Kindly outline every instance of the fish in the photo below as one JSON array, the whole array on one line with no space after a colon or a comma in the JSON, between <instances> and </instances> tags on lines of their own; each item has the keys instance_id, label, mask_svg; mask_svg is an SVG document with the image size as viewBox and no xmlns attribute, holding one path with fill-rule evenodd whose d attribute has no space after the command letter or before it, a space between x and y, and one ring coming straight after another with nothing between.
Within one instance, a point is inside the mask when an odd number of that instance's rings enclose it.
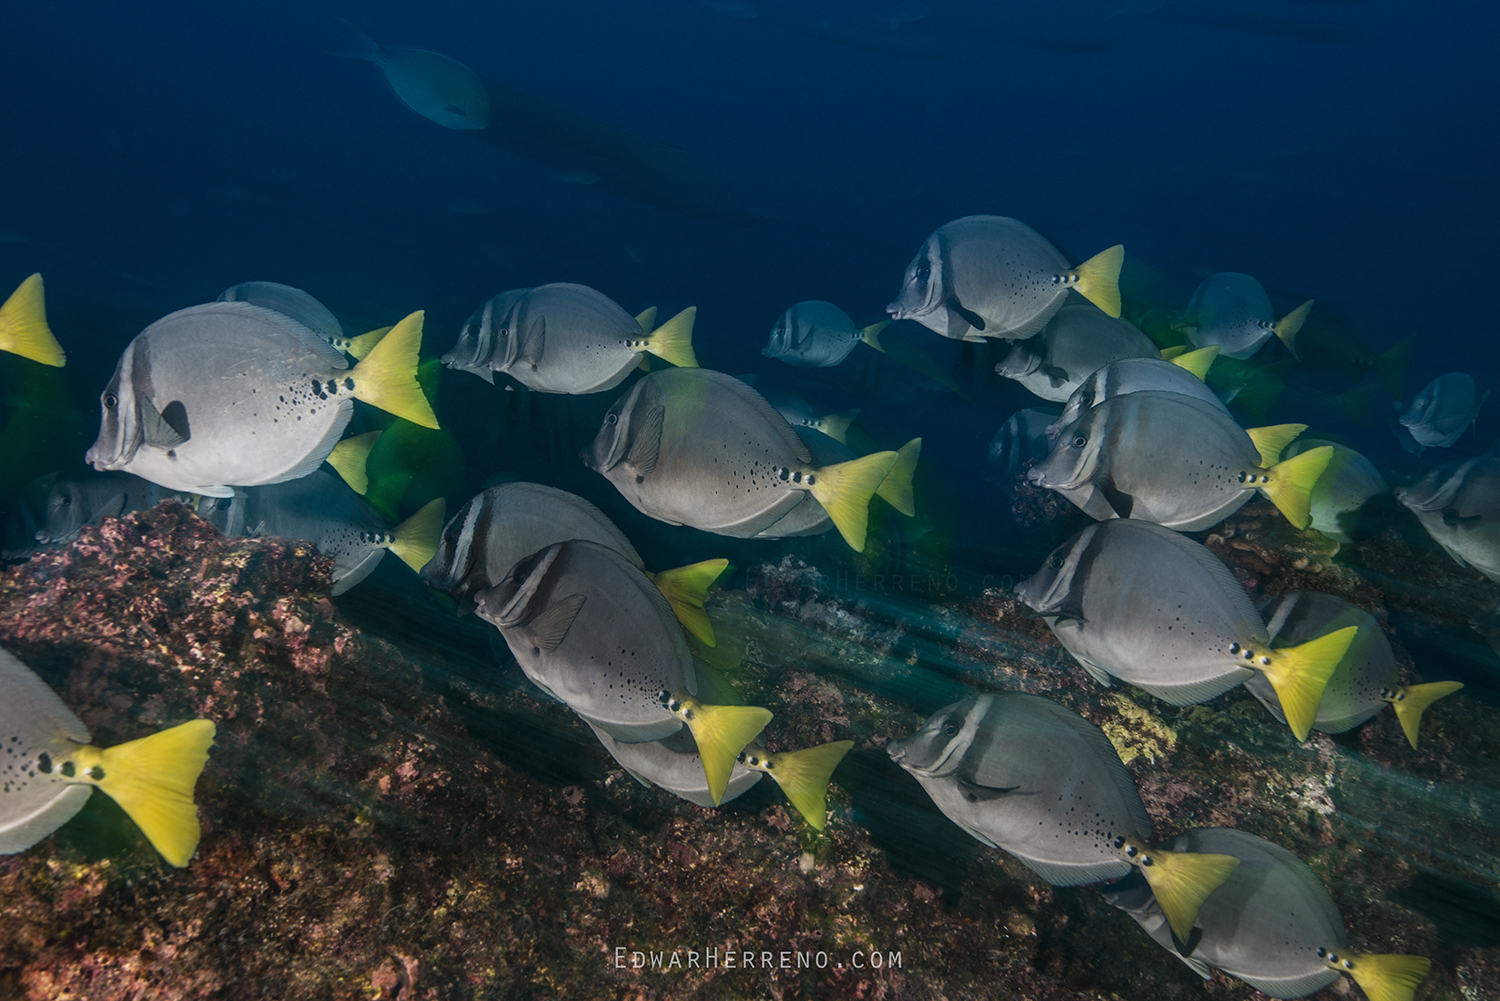
<instances>
[{"instance_id":1,"label":"fish","mask_svg":"<svg viewBox=\"0 0 1500 1001\"><path fill-rule=\"evenodd\" d=\"M1200 906L1228 876L1238 862L1224 855L1182 853L1149 849L1151 823L1136 786L1111 742L1098 727L1047 698L1021 693L988 693L969 696L932 714L915 735L888 743L888 755L919 782L945 816L982 843L1007 851L1051 884L1067 886L1116 879L1137 870L1147 879L1172 916L1173 928L1191 929Z\"/></svg>"},{"instance_id":2,"label":"fish","mask_svg":"<svg viewBox=\"0 0 1500 1001\"><path fill-rule=\"evenodd\" d=\"M1063 305L1070 290L1078 292L1112 318L1120 315L1118 279L1124 248L1117 244L1073 269L1055 247L1025 224L1008 217L977 215L949 221L929 237L906 270L901 292L887 308L893 319L912 319L945 337L974 341L995 338L1021 340L1037 334Z\"/></svg>"},{"instance_id":3,"label":"fish","mask_svg":"<svg viewBox=\"0 0 1500 1001\"><path fill-rule=\"evenodd\" d=\"M106 517L115 517L128 512L149 509L161 501L178 495L146 480L125 472L66 478L52 477L48 488L41 519L35 534L36 542L46 547L65 544L75 540L85 526L97 524Z\"/></svg>"},{"instance_id":4,"label":"fish","mask_svg":"<svg viewBox=\"0 0 1500 1001\"><path fill-rule=\"evenodd\" d=\"M1307 300L1280 320L1275 320L1270 300L1260 282L1253 277L1242 273L1224 272L1206 277L1195 290L1176 326L1196 348L1218 346L1223 357L1245 359L1257 353L1266 341L1275 336L1295 355L1295 339L1315 301Z\"/></svg>"},{"instance_id":5,"label":"fish","mask_svg":"<svg viewBox=\"0 0 1500 1001\"><path fill-rule=\"evenodd\" d=\"M182 309L151 324L127 346L101 399L100 435L85 457L99 471L127 470L168 488L216 497L232 496L233 488L280 482L306 475L323 462L347 428L355 398L430 429L438 422L415 377L423 320L421 311L406 317L352 370L343 355L307 327L278 312L244 302L216 302Z\"/></svg>"},{"instance_id":6,"label":"fish","mask_svg":"<svg viewBox=\"0 0 1500 1001\"><path fill-rule=\"evenodd\" d=\"M1407 451L1420 455L1429 447L1452 447L1477 419L1478 413L1489 395L1487 390L1476 398L1476 387L1472 376L1461 372L1450 372L1436 378L1421 390L1404 409L1397 403L1397 437Z\"/></svg>"},{"instance_id":7,"label":"fish","mask_svg":"<svg viewBox=\"0 0 1500 1001\"><path fill-rule=\"evenodd\" d=\"M0 351L8 352L51 367L64 367L66 356L46 320L44 285L41 273L34 273L23 281L0 306Z\"/></svg>"},{"instance_id":8,"label":"fish","mask_svg":"<svg viewBox=\"0 0 1500 1001\"><path fill-rule=\"evenodd\" d=\"M629 540L602 511L582 497L544 484L517 481L490 487L466 503L442 529L436 553L420 571L423 581L455 598L465 610L472 610L475 594L499 584L519 561L555 543L579 538L613 549L650 577L669 602L680 623L707 646L715 646L715 635L704 607L709 589L728 566L727 559L713 559L653 574L645 569L644 561Z\"/></svg>"},{"instance_id":9,"label":"fish","mask_svg":"<svg viewBox=\"0 0 1500 1001\"><path fill-rule=\"evenodd\" d=\"M483 82L467 65L447 55L424 49L381 45L357 27L345 20L354 37L346 50L333 53L342 57L371 62L377 67L396 96L412 110L445 128L456 130L483 130L489 127L490 98Z\"/></svg>"},{"instance_id":10,"label":"fish","mask_svg":"<svg viewBox=\"0 0 1500 1001\"><path fill-rule=\"evenodd\" d=\"M369 505L333 473L319 469L299 479L246 489L240 535L297 539L312 542L321 554L334 558L331 595L341 595L365 579L375 569L388 549L416 572L420 572L436 553L445 516L445 500L437 497L393 529L370 510Z\"/></svg>"},{"instance_id":11,"label":"fish","mask_svg":"<svg viewBox=\"0 0 1500 1001\"><path fill-rule=\"evenodd\" d=\"M1325 687L1358 631L1351 625L1298 645L1272 650L1269 633L1245 591L1224 563L1205 547L1173 531L1147 522L1117 519L1091 525L1054 550L1038 572L1015 587L1018 598L1043 617L1060 643L1101 686L1120 679L1177 706L1204 702L1262 673L1273 686L1297 740L1305 740L1316 716Z\"/></svg>"},{"instance_id":12,"label":"fish","mask_svg":"<svg viewBox=\"0 0 1500 1001\"><path fill-rule=\"evenodd\" d=\"M1272 649L1293 646L1349 625L1359 630L1329 680L1311 727L1325 733L1342 733L1363 724L1388 704L1393 708L1404 733L1413 749L1417 749L1420 720L1428 705L1464 687L1458 682L1436 682L1407 686L1400 684L1400 671L1390 644L1378 622L1367 612L1335 596L1313 592L1294 592L1262 601L1258 609L1266 619ZM1286 722L1274 689L1263 675L1255 675L1245 681L1245 688L1281 721Z\"/></svg>"},{"instance_id":13,"label":"fish","mask_svg":"<svg viewBox=\"0 0 1500 1001\"><path fill-rule=\"evenodd\" d=\"M458 345L443 360L450 367L461 367L447 359L463 359L462 367L478 373L487 353L489 370L504 372L532 390L577 395L604 391L618 386L641 362L646 351L680 367L697 367L690 340L697 308L691 306L650 332L612 300L590 287L569 283L556 283L523 290L512 290L489 299L467 320ZM510 308L502 314L494 307L508 303Z\"/></svg>"},{"instance_id":14,"label":"fish","mask_svg":"<svg viewBox=\"0 0 1500 1001\"><path fill-rule=\"evenodd\" d=\"M996 482L1007 486L1034 463L1043 460L1050 452L1052 446L1045 430L1059 418L1055 409L1027 408L1012 414L1000 427L989 443L987 466L990 475Z\"/></svg>"},{"instance_id":15,"label":"fish","mask_svg":"<svg viewBox=\"0 0 1500 1001\"><path fill-rule=\"evenodd\" d=\"M475 595L478 616L498 628L526 676L548 694L617 740L632 743L662 740L687 724L700 753L712 803L722 802L737 756L769 722L772 713L761 707L704 704L695 697L698 691L693 657L668 601L650 579L619 552L592 542L572 540L552 545L518 563L500 584Z\"/></svg>"},{"instance_id":16,"label":"fish","mask_svg":"<svg viewBox=\"0 0 1500 1001\"><path fill-rule=\"evenodd\" d=\"M1379 499L1389 496L1390 487L1377 468L1365 456L1351 448L1332 441L1300 438L1283 450L1283 456L1290 458L1325 445L1334 449L1327 466L1310 493L1310 528L1338 542L1348 544L1378 533L1386 521Z\"/></svg>"},{"instance_id":17,"label":"fish","mask_svg":"<svg viewBox=\"0 0 1500 1001\"><path fill-rule=\"evenodd\" d=\"M352 338L347 336L341 323L319 300L303 290L279 283L263 281L240 282L221 292L216 301L242 301L265 307L290 317L321 336L336 348L358 359L364 358L373 346L391 327L380 328Z\"/></svg>"},{"instance_id":18,"label":"fish","mask_svg":"<svg viewBox=\"0 0 1500 1001\"><path fill-rule=\"evenodd\" d=\"M1473 568L1492 581L1500 583L1500 457L1485 455L1439 466L1414 483L1395 489L1395 498L1413 513L1426 531L1459 565Z\"/></svg>"},{"instance_id":19,"label":"fish","mask_svg":"<svg viewBox=\"0 0 1500 1001\"><path fill-rule=\"evenodd\" d=\"M916 516L912 478L919 460L922 438L910 440L896 452L897 459L874 493L908 519ZM810 493L794 508L756 536L762 538L802 537L821 534L834 527L831 518L819 502ZM813 461L822 467L855 460L855 453L831 437L810 429L798 433L812 453Z\"/></svg>"},{"instance_id":20,"label":"fish","mask_svg":"<svg viewBox=\"0 0 1500 1001\"><path fill-rule=\"evenodd\" d=\"M0 769L0 854L21 853L57 830L81 810L96 786L110 796L142 831L153 846L173 867L186 867L200 842L201 830L192 791L205 766L216 725L209 719L191 720L149 736L107 748L93 747L89 728L67 708L50 687L10 652L0 647L0 741L6 749Z\"/></svg>"},{"instance_id":21,"label":"fish","mask_svg":"<svg viewBox=\"0 0 1500 1001\"><path fill-rule=\"evenodd\" d=\"M759 393L796 429L810 429L828 436L842 444L846 444L847 433L861 412L860 408L851 408L843 411L831 412L825 407L819 407L799 394L763 379L754 374L743 374L736 377Z\"/></svg>"},{"instance_id":22,"label":"fish","mask_svg":"<svg viewBox=\"0 0 1500 1001\"><path fill-rule=\"evenodd\" d=\"M1228 417L1232 417L1227 407L1202 380L1217 352L1216 347L1177 356L1171 360L1144 358L1121 359L1099 369L1085 378L1067 399L1062 412L1045 430L1048 440L1055 441L1062 432L1092 407L1114 397L1145 391L1174 392L1200 401Z\"/></svg>"},{"instance_id":23,"label":"fish","mask_svg":"<svg viewBox=\"0 0 1500 1001\"><path fill-rule=\"evenodd\" d=\"M1060 493L1095 518L1111 516L1149 521L1184 532L1199 531L1224 520L1259 491L1272 501L1292 525L1303 530L1310 524L1310 493L1331 458L1332 448L1315 449L1280 462L1280 450L1307 426L1294 424L1246 430L1209 405L1181 394L1147 391L1114 397L1092 407L1061 435L1047 458L1027 472L1029 482ZM1101 499L1109 512L1101 512Z\"/></svg>"},{"instance_id":24,"label":"fish","mask_svg":"<svg viewBox=\"0 0 1500 1001\"><path fill-rule=\"evenodd\" d=\"M884 353L878 334L892 321L883 321L861 328L838 306L824 300L810 300L797 303L787 309L777 320L762 355L798 367L831 367L843 362L860 342Z\"/></svg>"},{"instance_id":25,"label":"fish","mask_svg":"<svg viewBox=\"0 0 1500 1001\"><path fill-rule=\"evenodd\" d=\"M824 830L827 822L826 791L832 773L854 742L846 740L831 742L814 748L772 753L753 741L738 757L719 805L713 802L706 783L699 753L687 727L658 742L622 743L597 726L589 725L610 755L643 786L656 786L705 808L720 805L744 794L766 775L772 776L791 802L815 830Z\"/></svg>"},{"instance_id":26,"label":"fish","mask_svg":"<svg viewBox=\"0 0 1500 1001\"><path fill-rule=\"evenodd\" d=\"M1343 919L1334 901L1314 871L1287 849L1250 833L1226 828L1204 828L1187 831L1172 840L1172 851L1205 852L1232 856L1240 861L1222 885L1202 903L1189 935L1170 928L1151 889L1134 876L1101 891L1105 899L1134 918L1148 935L1207 980L1215 967L1274 998L1298 998L1316 992L1348 974L1373 1001L1412 1001L1416 988L1429 974L1431 963L1424 957L1389 954L1362 954L1348 950Z\"/></svg>"},{"instance_id":27,"label":"fish","mask_svg":"<svg viewBox=\"0 0 1500 1001\"><path fill-rule=\"evenodd\" d=\"M995 373L1021 384L1038 397L1055 402L1066 401L1086 378L1108 364L1127 358L1157 358L1161 355L1153 341L1126 320L1109 316L1085 300L1064 304L1037 335L1015 343L1010 353L995 366Z\"/></svg>"},{"instance_id":28,"label":"fish","mask_svg":"<svg viewBox=\"0 0 1500 1001\"><path fill-rule=\"evenodd\" d=\"M810 495L827 513L847 543L858 552L864 545L869 501L899 459L895 451L884 451L833 466L814 466L809 448L780 414L749 386L725 374L703 369L677 368L647 374L610 408L592 444L583 450L584 464L605 476L641 512L660 521L743 538L761 535Z\"/></svg>"}]
</instances>

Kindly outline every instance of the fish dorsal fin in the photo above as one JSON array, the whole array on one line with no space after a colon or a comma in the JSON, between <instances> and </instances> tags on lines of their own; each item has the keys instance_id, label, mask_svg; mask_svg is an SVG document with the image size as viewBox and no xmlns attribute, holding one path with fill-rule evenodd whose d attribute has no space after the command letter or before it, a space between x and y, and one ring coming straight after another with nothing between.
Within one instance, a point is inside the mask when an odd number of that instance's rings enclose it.
<instances>
[{"instance_id":1,"label":"fish dorsal fin","mask_svg":"<svg viewBox=\"0 0 1500 1001\"><path fill-rule=\"evenodd\" d=\"M641 427L633 430L633 439L626 461L637 470L637 475L649 475L654 469L659 457L659 453L664 424L665 407L657 403L643 415Z\"/></svg>"},{"instance_id":2,"label":"fish dorsal fin","mask_svg":"<svg viewBox=\"0 0 1500 1001\"><path fill-rule=\"evenodd\" d=\"M525 627L533 646L548 652L556 649L563 641L586 600L583 594L573 594L552 604Z\"/></svg>"},{"instance_id":3,"label":"fish dorsal fin","mask_svg":"<svg viewBox=\"0 0 1500 1001\"><path fill-rule=\"evenodd\" d=\"M782 415L758 392L740 380L717 373L712 373L712 377L722 386L752 406L759 416L774 429L792 451L799 462L808 463L812 461L811 453L806 444Z\"/></svg>"},{"instance_id":4,"label":"fish dorsal fin","mask_svg":"<svg viewBox=\"0 0 1500 1001\"><path fill-rule=\"evenodd\" d=\"M144 443L165 449L173 449L186 442L188 438L177 430L151 402L149 398L140 395L140 416L143 439ZM166 409L171 410L176 409L185 418L185 411L179 401L173 401Z\"/></svg>"}]
</instances>

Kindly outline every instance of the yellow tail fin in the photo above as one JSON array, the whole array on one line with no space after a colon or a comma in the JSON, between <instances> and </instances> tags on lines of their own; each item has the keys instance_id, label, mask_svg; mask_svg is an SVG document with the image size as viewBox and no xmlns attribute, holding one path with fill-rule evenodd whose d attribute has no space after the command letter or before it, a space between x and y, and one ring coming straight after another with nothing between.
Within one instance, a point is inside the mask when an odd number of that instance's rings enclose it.
<instances>
[{"instance_id":1,"label":"yellow tail fin","mask_svg":"<svg viewBox=\"0 0 1500 1001\"><path fill-rule=\"evenodd\" d=\"M359 495L364 496L368 488L368 476L366 470L366 464L369 454L383 432L373 431L341 440L336 444L326 460L349 486Z\"/></svg>"},{"instance_id":2,"label":"yellow tail fin","mask_svg":"<svg viewBox=\"0 0 1500 1001\"><path fill-rule=\"evenodd\" d=\"M349 373L355 384L354 393L356 398L418 425L434 429L440 426L416 378L424 316L423 310L411 314L393 327Z\"/></svg>"},{"instance_id":3,"label":"yellow tail fin","mask_svg":"<svg viewBox=\"0 0 1500 1001\"><path fill-rule=\"evenodd\" d=\"M1172 361L1189 351L1190 345L1182 344L1184 345L1176 345L1159 349L1160 356L1161 360Z\"/></svg>"},{"instance_id":4,"label":"yellow tail fin","mask_svg":"<svg viewBox=\"0 0 1500 1001\"><path fill-rule=\"evenodd\" d=\"M1399 722L1413 750L1418 748L1418 729L1423 712L1436 700L1457 691L1463 687L1462 683L1447 681L1400 687L1391 701Z\"/></svg>"},{"instance_id":5,"label":"yellow tail fin","mask_svg":"<svg viewBox=\"0 0 1500 1001\"><path fill-rule=\"evenodd\" d=\"M369 353L394 327L390 326L385 326L334 344L339 348L357 360L363 360Z\"/></svg>"},{"instance_id":6,"label":"yellow tail fin","mask_svg":"<svg viewBox=\"0 0 1500 1001\"><path fill-rule=\"evenodd\" d=\"M1306 529L1310 524L1311 492L1333 457L1332 446L1320 446L1276 464L1268 470L1269 482L1262 484L1260 488L1295 528Z\"/></svg>"},{"instance_id":7,"label":"yellow tail fin","mask_svg":"<svg viewBox=\"0 0 1500 1001\"><path fill-rule=\"evenodd\" d=\"M1284 344L1294 357L1298 356L1294 342L1297 334L1302 327L1315 301L1309 299L1274 324L1274 334Z\"/></svg>"},{"instance_id":8,"label":"yellow tail fin","mask_svg":"<svg viewBox=\"0 0 1500 1001\"><path fill-rule=\"evenodd\" d=\"M914 517L915 513L912 478L919 459L922 438L914 438L897 451L897 459L875 493L906 517Z\"/></svg>"},{"instance_id":9,"label":"yellow tail fin","mask_svg":"<svg viewBox=\"0 0 1500 1001\"><path fill-rule=\"evenodd\" d=\"M1117 318L1121 315L1121 302L1118 281L1124 255L1123 245L1116 245L1101 252L1073 270L1077 278L1076 290L1109 316Z\"/></svg>"},{"instance_id":10,"label":"yellow tail fin","mask_svg":"<svg viewBox=\"0 0 1500 1001\"><path fill-rule=\"evenodd\" d=\"M858 459L821 468L808 477L811 494L825 509L847 543L856 551L863 551L867 527L869 502L897 460L897 452L884 450Z\"/></svg>"},{"instance_id":11,"label":"yellow tail fin","mask_svg":"<svg viewBox=\"0 0 1500 1001\"><path fill-rule=\"evenodd\" d=\"M645 350L679 367L695 369L698 365L691 342L697 307L688 307L661 326L650 332L645 339Z\"/></svg>"},{"instance_id":12,"label":"yellow tail fin","mask_svg":"<svg viewBox=\"0 0 1500 1001\"><path fill-rule=\"evenodd\" d=\"M1279 462L1281 452L1308 427L1303 424L1285 424L1245 429L1260 455L1261 468L1268 470Z\"/></svg>"},{"instance_id":13,"label":"yellow tail fin","mask_svg":"<svg viewBox=\"0 0 1500 1001\"><path fill-rule=\"evenodd\" d=\"M1394 954L1364 954L1349 952L1338 954L1338 963L1326 963L1332 968L1350 975L1371 1001L1413 1001L1416 989L1430 973L1431 961L1424 957Z\"/></svg>"},{"instance_id":14,"label":"yellow tail fin","mask_svg":"<svg viewBox=\"0 0 1500 1001\"><path fill-rule=\"evenodd\" d=\"M1245 661L1245 666L1260 670L1273 685L1289 726L1299 741L1305 740L1317 715L1323 694L1329 680L1357 634L1359 627L1349 626L1296 646L1270 651L1261 650L1252 660Z\"/></svg>"},{"instance_id":15,"label":"yellow tail fin","mask_svg":"<svg viewBox=\"0 0 1500 1001\"><path fill-rule=\"evenodd\" d=\"M653 581L670 604L680 623L694 636L710 648L716 646L716 639L708 616L705 610L705 602L711 586L728 566L728 560L719 558L651 574Z\"/></svg>"},{"instance_id":16,"label":"yellow tail fin","mask_svg":"<svg viewBox=\"0 0 1500 1001\"><path fill-rule=\"evenodd\" d=\"M854 741L842 740L792 752L766 753L757 749L746 749L744 761L748 766L764 772L774 778L793 805L816 830L824 830L827 821L826 794L831 775L841 760L854 745Z\"/></svg>"},{"instance_id":17,"label":"yellow tail fin","mask_svg":"<svg viewBox=\"0 0 1500 1001\"><path fill-rule=\"evenodd\" d=\"M886 351L880 342L879 335L892 321L881 321L864 328L860 331L860 340L881 353Z\"/></svg>"},{"instance_id":18,"label":"yellow tail fin","mask_svg":"<svg viewBox=\"0 0 1500 1001\"><path fill-rule=\"evenodd\" d=\"M199 843L201 833L193 796L194 786L208 759L208 750L215 736L215 724L207 719L197 719L149 736L103 750L90 746L80 748L70 759L79 767L78 777L100 787L128 814L162 856L173 866L185 867Z\"/></svg>"},{"instance_id":19,"label":"yellow tail fin","mask_svg":"<svg viewBox=\"0 0 1500 1001\"><path fill-rule=\"evenodd\" d=\"M445 521L445 502L443 498L436 498L425 505L395 529L393 541L388 548L414 571L419 572L435 556Z\"/></svg>"},{"instance_id":20,"label":"yellow tail fin","mask_svg":"<svg viewBox=\"0 0 1500 1001\"><path fill-rule=\"evenodd\" d=\"M67 357L47 324L45 313L43 279L37 272L24 280L0 308L0 349L49 366L63 367Z\"/></svg>"},{"instance_id":21,"label":"yellow tail fin","mask_svg":"<svg viewBox=\"0 0 1500 1001\"><path fill-rule=\"evenodd\" d=\"M1170 358L1173 363L1197 376L1200 380L1204 380L1213 362L1217 357L1220 351L1220 345L1211 345L1207 347L1191 351L1183 351ZM1163 350L1162 357L1167 360L1167 354Z\"/></svg>"},{"instance_id":22,"label":"yellow tail fin","mask_svg":"<svg viewBox=\"0 0 1500 1001\"><path fill-rule=\"evenodd\" d=\"M679 707L678 714L688 725L698 748L713 804L719 805L739 754L761 731L772 717L772 713L762 707L705 705L690 697L682 697L675 700Z\"/></svg>"},{"instance_id":23,"label":"yellow tail fin","mask_svg":"<svg viewBox=\"0 0 1500 1001\"><path fill-rule=\"evenodd\" d=\"M1180 941L1188 942L1202 904L1229 876L1240 863L1239 859L1231 855L1200 853L1182 853L1157 849L1143 852L1139 870L1145 877L1172 930Z\"/></svg>"},{"instance_id":24,"label":"yellow tail fin","mask_svg":"<svg viewBox=\"0 0 1500 1001\"><path fill-rule=\"evenodd\" d=\"M847 431L861 411L858 407L842 412L826 415L817 422L818 428L841 444L846 444Z\"/></svg>"}]
</instances>

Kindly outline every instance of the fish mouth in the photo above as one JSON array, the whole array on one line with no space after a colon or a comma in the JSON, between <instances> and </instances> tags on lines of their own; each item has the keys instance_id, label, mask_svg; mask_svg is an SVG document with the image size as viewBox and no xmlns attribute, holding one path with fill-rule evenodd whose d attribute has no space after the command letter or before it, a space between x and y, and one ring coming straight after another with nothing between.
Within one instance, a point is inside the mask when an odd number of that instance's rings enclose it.
<instances>
[{"instance_id":1,"label":"fish mouth","mask_svg":"<svg viewBox=\"0 0 1500 1001\"><path fill-rule=\"evenodd\" d=\"M907 748L904 742L900 741L894 741L889 744L887 748L888 754L892 761L897 763L901 763L907 754Z\"/></svg>"},{"instance_id":2,"label":"fish mouth","mask_svg":"<svg viewBox=\"0 0 1500 1001\"><path fill-rule=\"evenodd\" d=\"M891 315L893 321L907 318L908 315L899 302L892 302L886 306L886 312Z\"/></svg>"}]
</instances>

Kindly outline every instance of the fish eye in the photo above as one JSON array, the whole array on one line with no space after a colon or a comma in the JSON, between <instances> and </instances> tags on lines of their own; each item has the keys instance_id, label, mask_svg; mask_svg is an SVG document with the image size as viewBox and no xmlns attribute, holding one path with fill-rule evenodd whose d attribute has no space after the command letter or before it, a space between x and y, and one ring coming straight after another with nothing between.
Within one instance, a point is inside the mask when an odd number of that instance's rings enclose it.
<instances>
[{"instance_id":1,"label":"fish eye","mask_svg":"<svg viewBox=\"0 0 1500 1001\"><path fill-rule=\"evenodd\" d=\"M1079 400L1080 404L1085 407L1089 407L1093 405L1094 398L1092 394L1086 393L1080 395Z\"/></svg>"},{"instance_id":2,"label":"fish eye","mask_svg":"<svg viewBox=\"0 0 1500 1001\"><path fill-rule=\"evenodd\" d=\"M118 397L112 393L106 393L103 399L104 406L108 409L115 409L118 404Z\"/></svg>"},{"instance_id":3,"label":"fish eye","mask_svg":"<svg viewBox=\"0 0 1500 1001\"><path fill-rule=\"evenodd\" d=\"M65 507L71 505L71 496L64 495L64 496L60 498L60 504Z\"/></svg>"},{"instance_id":4,"label":"fish eye","mask_svg":"<svg viewBox=\"0 0 1500 1001\"><path fill-rule=\"evenodd\" d=\"M1064 562L1063 555L1059 554L1053 556L1049 561L1049 566L1053 569L1061 569Z\"/></svg>"},{"instance_id":5,"label":"fish eye","mask_svg":"<svg viewBox=\"0 0 1500 1001\"><path fill-rule=\"evenodd\" d=\"M1071 443L1074 448L1082 448L1086 445L1088 440L1086 436L1082 434L1074 436Z\"/></svg>"},{"instance_id":6,"label":"fish eye","mask_svg":"<svg viewBox=\"0 0 1500 1001\"><path fill-rule=\"evenodd\" d=\"M606 416L606 423L609 425L616 425L618 422L618 415L611 413Z\"/></svg>"},{"instance_id":7,"label":"fish eye","mask_svg":"<svg viewBox=\"0 0 1500 1001\"><path fill-rule=\"evenodd\" d=\"M958 732L958 726L950 721L943 728L943 733L948 736L955 736Z\"/></svg>"},{"instance_id":8,"label":"fish eye","mask_svg":"<svg viewBox=\"0 0 1500 1001\"><path fill-rule=\"evenodd\" d=\"M503 327L499 329L498 336L504 338L508 336L508 328Z\"/></svg>"},{"instance_id":9,"label":"fish eye","mask_svg":"<svg viewBox=\"0 0 1500 1001\"><path fill-rule=\"evenodd\" d=\"M916 273L917 278L924 281L931 277L931 267L930 262L924 260L917 268Z\"/></svg>"}]
</instances>

